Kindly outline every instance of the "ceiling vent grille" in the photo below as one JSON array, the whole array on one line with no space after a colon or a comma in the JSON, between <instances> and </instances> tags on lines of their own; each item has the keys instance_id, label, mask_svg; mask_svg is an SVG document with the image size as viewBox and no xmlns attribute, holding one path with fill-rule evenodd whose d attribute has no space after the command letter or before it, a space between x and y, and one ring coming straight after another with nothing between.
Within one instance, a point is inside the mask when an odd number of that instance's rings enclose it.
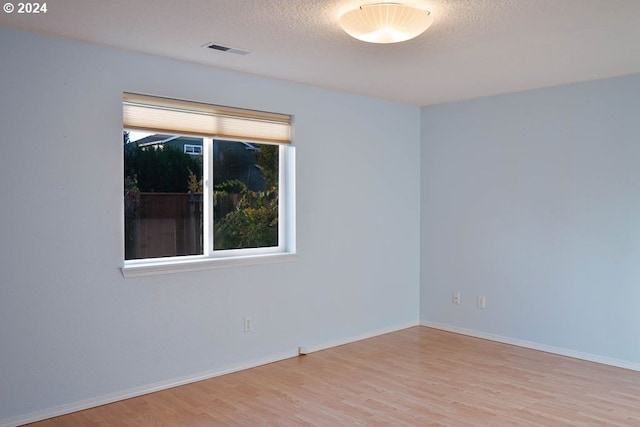
<instances>
[{"instance_id":1,"label":"ceiling vent grille","mask_svg":"<svg viewBox=\"0 0 640 427\"><path fill-rule=\"evenodd\" d=\"M239 55L248 55L250 52L246 50L238 48L227 46L222 45L215 43L208 43L203 46L204 47L226 53L231 53Z\"/></svg>"}]
</instances>

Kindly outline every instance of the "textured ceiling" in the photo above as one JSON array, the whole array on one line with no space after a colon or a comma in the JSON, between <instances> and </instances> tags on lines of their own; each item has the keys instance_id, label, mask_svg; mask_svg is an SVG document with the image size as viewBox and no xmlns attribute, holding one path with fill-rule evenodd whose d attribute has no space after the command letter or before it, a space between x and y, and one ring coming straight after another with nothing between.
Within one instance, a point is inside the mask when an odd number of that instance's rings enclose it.
<instances>
[{"instance_id":1,"label":"textured ceiling","mask_svg":"<svg viewBox=\"0 0 640 427\"><path fill-rule=\"evenodd\" d=\"M343 11L373 0L48 0L48 14L36 16L0 13L0 25L91 42L198 63L418 105L425 105L640 72L640 0L404 0L432 10L435 23L422 35L412 41L389 45L372 45L350 38L338 26L337 19ZM250 51L249 55L242 56L201 48L209 41Z\"/></svg>"}]
</instances>

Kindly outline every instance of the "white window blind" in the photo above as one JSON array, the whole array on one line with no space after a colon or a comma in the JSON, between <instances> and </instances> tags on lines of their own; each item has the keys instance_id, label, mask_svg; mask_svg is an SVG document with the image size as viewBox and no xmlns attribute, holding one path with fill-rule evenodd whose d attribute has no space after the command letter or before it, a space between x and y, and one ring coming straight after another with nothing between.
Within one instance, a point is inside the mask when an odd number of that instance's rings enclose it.
<instances>
[{"instance_id":1,"label":"white window blind","mask_svg":"<svg viewBox=\"0 0 640 427\"><path fill-rule=\"evenodd\" d=\"M291 142L291 116L289 115L237 108L130 93L123 93L123 126L126 128L209 137L235 139L286 144Z\"/></svg>"}]
</instances>

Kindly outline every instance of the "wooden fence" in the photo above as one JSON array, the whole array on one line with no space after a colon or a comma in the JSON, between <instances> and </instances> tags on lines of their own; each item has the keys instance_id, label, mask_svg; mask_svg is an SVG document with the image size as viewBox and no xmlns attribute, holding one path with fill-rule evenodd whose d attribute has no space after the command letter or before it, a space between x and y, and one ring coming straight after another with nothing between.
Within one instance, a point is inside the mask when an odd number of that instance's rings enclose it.
<instances>
[{"instance_id":1,"label":"wooden fence","mask_svg":"<svg viewBox=\"0 0 640 427\"><path fill-rule=\"evenodd\" d=\"M202 237L202 193L140 193L140 200L136 210L135 217L130 219L132 221L129 232L133 235L128 248L127 259L135 259L202 254Z\"/></svg>"}]
</instances>

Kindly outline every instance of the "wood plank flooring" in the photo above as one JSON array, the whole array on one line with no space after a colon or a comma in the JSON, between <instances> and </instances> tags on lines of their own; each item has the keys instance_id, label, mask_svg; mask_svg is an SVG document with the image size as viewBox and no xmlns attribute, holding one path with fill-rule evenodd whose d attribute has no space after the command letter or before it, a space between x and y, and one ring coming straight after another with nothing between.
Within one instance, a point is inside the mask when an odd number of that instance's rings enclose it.
<instances>
[{"instance_id":1,"label":"wood plank flooring","mask_svg":"<svg viewBox=\"0 0 640 427\"><path fill-rule=\"evenodd\" d=\"M422 327L416 327L279 362L39 422L32 426L212 426L217 425L244 426L338 426L353 425L438 426L640 426L640 372L626 370Z\"/></svg>"}]
</instances>

